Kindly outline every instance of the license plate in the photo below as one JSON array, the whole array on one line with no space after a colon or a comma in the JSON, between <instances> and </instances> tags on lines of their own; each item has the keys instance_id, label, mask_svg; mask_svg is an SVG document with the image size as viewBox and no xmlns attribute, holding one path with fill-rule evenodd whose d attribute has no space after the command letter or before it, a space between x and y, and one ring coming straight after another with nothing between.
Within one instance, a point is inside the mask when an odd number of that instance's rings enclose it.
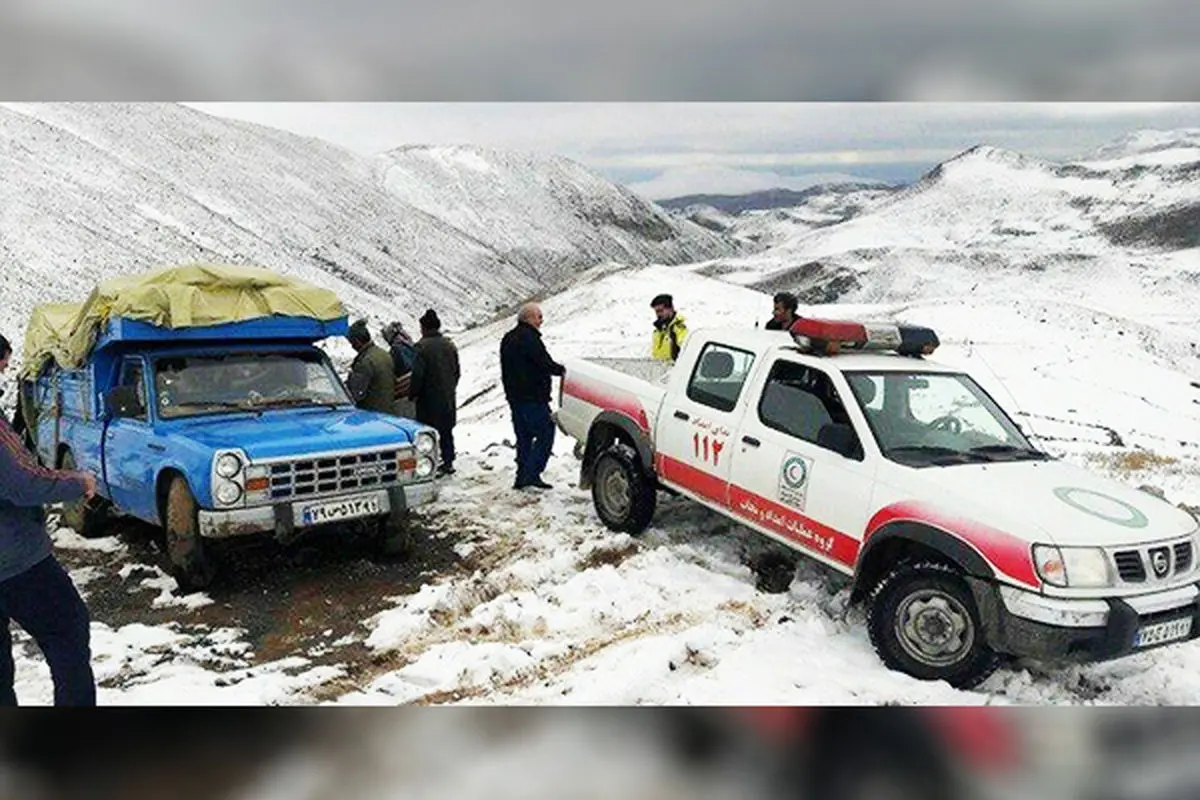
<instances>
[{"instance_id":1,"label":"license plate","mask_svg":"<svg viewBox=\"0 0 1200 800\"><path fill-rule=\"evenodd\" d=\"M1134 646L1138 648L1153 646L1180 639L1186 638L1191 634L1193 620L1190 616L1180 619L1149 625L1140 629L1135 638Z\"/></svg>"},{"instance_id":2,"label":"license plate","mask_svg":"<svg viewBox=\"0 0 1200 800\"><path fill-rule=\"evenodd\" d=\"M304 525L317 525L378 515L384 512L378 495L347 498L323 503L304 506L301 511L301 520Z\"/></svg>"}]
</instances>

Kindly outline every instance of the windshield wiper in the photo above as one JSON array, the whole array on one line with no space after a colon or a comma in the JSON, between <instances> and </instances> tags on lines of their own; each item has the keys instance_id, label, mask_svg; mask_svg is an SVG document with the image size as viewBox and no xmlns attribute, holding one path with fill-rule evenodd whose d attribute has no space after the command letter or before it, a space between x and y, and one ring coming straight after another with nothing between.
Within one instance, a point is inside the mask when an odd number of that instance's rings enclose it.
<instances>
[{"instance_id":1,"label":"windshield wiper","mask_svg":"<svg viewBox=\"0 0 1200 800\"><path fill-rule=\"evenodd\" d=\"M890 456L916 456L930 465L940 466L992 460L985 454L959 450L947 447L927 445L911 445L890 448L886 454Z\"/></svg>"},{"instance_id":2,"label":"windshield wiper","mask_svg":"<svg viewBox=\"0 0 1200 800\"><path fill-rule=\"evenodd\" d=\"M1028 460L1048 460L1052 457L1047 453L1024 447L1005 444L996 444L992 445L985 445L971 448L970 452L989 455L998 455L1011 456L1017 459Z\"/></svg>"},{"instance_id":3,"label":"windshield wiper","mask_svg":"<svg viewBox=\"0 0 1200 800\"><path fill-rule=\"evenodd\" d=\"M278 398L280 399L266 400L259 404L256 404L255 408L290 407L296 407L300 406L313 407L338 408L348 404L335 401L324 400L320 400L312 398Z\"/></svg>"}]
</instances>

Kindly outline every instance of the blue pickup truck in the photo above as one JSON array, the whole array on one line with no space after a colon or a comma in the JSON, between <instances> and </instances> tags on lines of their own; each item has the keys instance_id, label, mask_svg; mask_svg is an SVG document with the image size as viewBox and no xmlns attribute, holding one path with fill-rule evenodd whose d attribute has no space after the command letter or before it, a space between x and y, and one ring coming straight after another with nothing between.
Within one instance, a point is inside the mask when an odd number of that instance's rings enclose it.
<instances>
[{"instance_id":1,"label":"blue pickup truck","mask_svg":"<svg viewBox=\"0 0 1200 800\"><path fill-rule=\"evenodd\" d=\"M64 509L64 522L86 538L107 535L113 517L133 517L162 528L165 553L183 592L195 591L210 585L217 572L211 541L268 532L286 543L317 527L354 524L386 552L401 553L408 548L407 512L437 499L434 479L439 449L436 431L407 419L357 410L326 353L315 343L347 332L347 321L273 315L217 325L166 328L141 320L113 317L100 326L83 365L67 369L50 359L21 381L21 404L30 444L44 464L91 471L99 478L99 497Z\"/></svg>"}]
</instances>

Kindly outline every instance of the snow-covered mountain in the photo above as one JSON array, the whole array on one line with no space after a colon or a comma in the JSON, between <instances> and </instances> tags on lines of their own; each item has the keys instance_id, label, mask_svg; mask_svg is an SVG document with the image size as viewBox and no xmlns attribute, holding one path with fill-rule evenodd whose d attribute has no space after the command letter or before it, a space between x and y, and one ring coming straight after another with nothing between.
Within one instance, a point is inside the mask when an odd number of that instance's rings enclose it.
<instances>
[{"instance_id":1,"label":"snow-covered mountain","mask_svg":"<svg viewBox=\"0 0 1200 800\"><path fill-rule=\"evenodd\" d=\"M395 173L384 188L380 162L315 139L210 116L173 104L8 104L0 108L0 278L0 310L6 335L18 342L30 309L35 303L82 299L97 279L169 263L196 261L252 262L337 290L355 314L411 321L432 305L450 326L476 322L537 292L569 272L618 256L632 263L677 263L734 251L713 233L669 218L663 211L579 168L501 153L477 154L475 164L494 175L486 193L464 195L454 176L432 172L404 198ZM535 204L498 202L501 197L523 198L539 183L548 187ZM574 245L569 259L552 262L535 256L559 250L565 241Z\"/></svg>"},{"instance_id":2,"label":"snow-covered mountain","mask_svg":"<svg viewBox=\"0 0 1200 800\"><path fill-rule=\"evenodd\" d=\"M1025 293L1024 287L1057 288L1070 297L1110 289L1112 301L1135 302L1137 297L1168 294L1164 302L1182 313L1200 299L1200 260L1195 249L1200 245L1200 149L1198 136L1176 132L1153 135L1143 133L1105 149L1105 157L1058 164L991 147L977 146L934 168L921 179L844 222L815 229L798 224L775 245L750 256L716 260L707 273L759 288L790 287L804 290L808 299L827 301L839 297L858 301L909 299L977 292Z\"/></svg>"},{"instance_id":3,"label":"snow-covered mountain","mask_svg":"<svg viewBox=\"0 0 1200 800\"><path fill-rule=\"evenodd\" d=\"M729 242L711 231L677 217L623 187L612 183L576 162L561 156L514 152L467 146L404 146L382 156L382 185L403 202L447 221L489 247L539 281L552 284L583 268L605 261L642 265L652 263L675 264L703 260L731 251Z\"/></svg>"},{"instance_id":4,"label":"snow-covered mountain","mask_svg":"<svg viewBox=\"0 0 1200 800\"><path fill-rule=\"evenodd\" d=\"M698 207L709 207L724 213L734 215L749 211L795 208L812 204L814 200L857 194L864 191L889 192L893 188L881 182L864 180L849 182L825 182L803 189L778 188L741 194L699 194L689 195L657 201L659 205L669 210L678 211Z\"/></svg>"}]
</instances>

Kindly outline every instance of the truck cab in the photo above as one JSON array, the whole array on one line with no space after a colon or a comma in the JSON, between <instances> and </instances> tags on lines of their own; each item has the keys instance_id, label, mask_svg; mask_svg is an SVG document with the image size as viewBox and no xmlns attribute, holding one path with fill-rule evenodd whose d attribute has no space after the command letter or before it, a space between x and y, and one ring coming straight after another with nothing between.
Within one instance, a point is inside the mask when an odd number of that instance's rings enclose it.
<instances>
[{"instance_id":1,"label":"truck cab","mask_svg":"<svg viewBox=\"0 0 1200 800\"><path fill-rule=\"evenodd\" d=\"M88 538L110 534L114 517L132 517L161 528L173 571L184 592L209 586L218 571L211 544L216 540L266 533L286 543L320 527L352 524L368 534L382 550L397 554L407 549L406 521L410 511L436 500L435 475L439 450L436 431L405 418L357 410L327 354L316 344L324 338L345 335L348 320L272 315L220 324L167 328L142 320L113 317L98 328L94 343L80 362L64 367L51 358L23 380L21 401L32 447L44 464L93 472L98 478L98 498L64 508L64 522Z\"/></svg>"},{"instance_id":2,"label":"truck cab","mask_svg":"<svg viewBox=\"0 0 1200 800\"><path fill-rule=\"evenodd\" d=\"M908 674L967 688L981 682L1006 656L1070 662L1108 659L1195 637L1199 632L1198 521L1162 499L1057 460L1036 448L999 404L966 372L928 360L938 343L930 330L804 319L790 332L715 330L694 332L670 373L652 382L627 371L583 360L567 363L558 416L559 427L583 444L581 485L591 488L598 516L612 529L636 534L650 524L660 488L691 499L853 579L854 599L867 602L870 638L885 664Z\"/></svg>"}]
</instances>

